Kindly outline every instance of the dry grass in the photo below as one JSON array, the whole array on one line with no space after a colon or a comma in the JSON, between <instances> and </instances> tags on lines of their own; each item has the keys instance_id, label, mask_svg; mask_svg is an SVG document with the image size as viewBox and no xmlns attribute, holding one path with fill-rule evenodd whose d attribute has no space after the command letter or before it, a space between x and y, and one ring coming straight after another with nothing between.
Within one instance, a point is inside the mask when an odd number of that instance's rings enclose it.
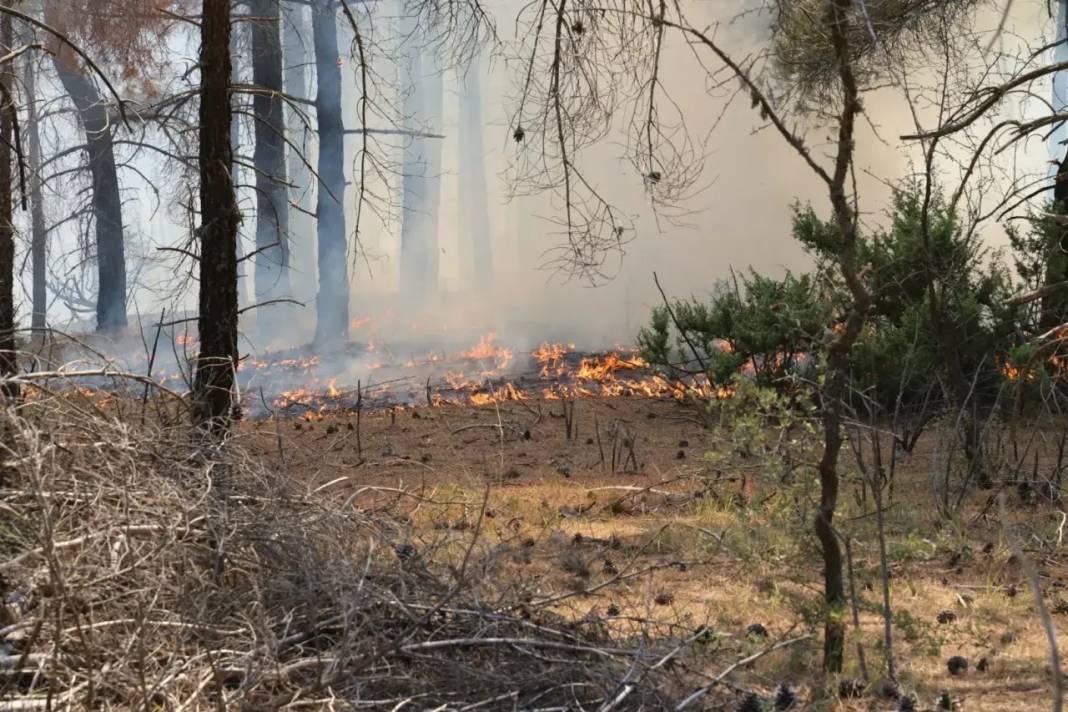
<instances>
[{"instance_id":1,"label":"dry grass","mask_svg":"<svg viewBox=\"0 0 1068 712\"><path fill-rule=\"evenodd\" d=\"M820 574L804 480L785 486L702 424L699 415L671 403L631 400L583 401L578 405L579 437L568 440L555 402L364 414L359 447L345 417L313 423L271 422L246 425L223 447L204 446L184 424L181 408L165 402L140 419L140 387L107 403L46 379L50 395L4 413L5 468L0 499L0 570L7 599L0 635L4 709L395 709L668 709L699 687L717 682L692 708L731 709L751 690L768 698L782 679L798 687L803 710L890 710L895 703L873 696L842 700L819 670ZM896 653L902 684L927 704L947 689L964 710L1034 710L1049 706L1044 640L1019 568L978 497L954 522L937 524L929 482L940 452L934 432L898 475L897 497L888 511ZM873 518L848 481L838 526L851 538L862 625L850 641L846 677L861 676L854 643L862 642L872 683L881 675L881 613ZM1058 506L1018 504L1012 516L1040 573L1060 634L1066 635L1060 587L1066 582ZM612 471L599 456L617 423L626 427L640 465L636 472ZM964 677L949 677L944 660L959 653L973 665ZM754 622L768 629L768 638L745 634ZM948 609L956 619L942 625L936 617Z\"/></svg>"},{"instance_id":2,"label":"dry grass","mask_svg":"<svg viewBox=\"0 0 1068 712\"><path fill-rule=\"evenodd\" d=\"M285 461L292 474L317 484L345 476L336 486L354 495L364 508L401 508L409 514L405 535L414 541L438 542L444 528L468 528L489 485L487 540L513 546L524 539L530 546L503 557L489 575L499 583L538 580L537 596L576 592L552 605L565 620L602 620L613 633L626 637L646 632L679 639L704 625L716 633L679 664L697 677L718 675L730 661L760 650L770 642L821 630L821 567L811 527L813 485L801 478L782 488L775 473L761 471L759 459L734 457L734 444L701 425L699 414L672 403L638 400L582 400L578 404L579 438L567 440L558 403L503 404L498 408L428 408L364 415L361 459L344 417L315 423L262 423L245 431L266 458ZM896 656L901 684L928 707L946 689L964 711L1049 709L1050 694L1044 637L1022 574L1005 545L996 510L986 507L991 491L976 490L954 520L940 520L933 502L948 435L933 428L899 467L893 502L887 512ZM851 633L845 677L862 677L854 642L863 643L870 683L883 675L881 595L872 500L862 501L848 454L838 527L851 538L860 610L860 629ZM801 688L808 710L891 710L896 703L872 696L841 700L835 694L839 678L827 679L819 671L820 642L816 638L768 656L730 676L732 684L768 695L781 679ZM1015 502L1011 518L1026 536L1027 555L1040 565L1043 586L1062 640L1068 635L1068 605L1057 607L1068 577L1058 536L1060 505ZM612 472L601 464L593 423L605 434L617 419L631 428L642 467L638 473ZM1025 439L1047 440L1037 467L1046 471L1063 423L1044 430L1027 428ZM962 678L949 675L945 661L954 654L968 657L972 668ZM396 488L438 502L417 504L376 488ZM768 640L746 638L745 628L756 622L770 631ZM953 622L938 623L939 612L953 611ZM988 659L985 671L974 669L982 657ZM502 435L495 423L511 424Z\"/></svg>"},{"instance_id":3,"label":"dry grass","mask_svg":"<svg viewBox=\"0 0 1068 712\"><path fill-rule=\"evenodd\" d=\"M254 455L237 439L220 447L203 445L185 425L133 424L85 406L84 395L55 395L3 413L5 462L0 529L0 567L7 604L1 627L4 709L310 709L357 708L475 709L596 707L616 699L615 709L664 708L678 690L690 691L696 682L665 661L690 655L686 637L625 635L591 619L578 624L555 613L558 593L539 591L536 582L497 583L492 573L525 545L487 536L486 502L476 506L466 527L441 527L433 537L411 540L411 508L364 508L338 487L309 487ZM452 505L440 497L403 496L444 514Z\"/></svg>"}]
</instances>

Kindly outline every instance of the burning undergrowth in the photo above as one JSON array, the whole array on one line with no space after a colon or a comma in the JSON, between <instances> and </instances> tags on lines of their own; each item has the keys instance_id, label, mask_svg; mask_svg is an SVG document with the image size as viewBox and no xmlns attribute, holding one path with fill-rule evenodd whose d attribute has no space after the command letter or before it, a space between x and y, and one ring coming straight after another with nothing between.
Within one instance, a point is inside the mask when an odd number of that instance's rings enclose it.
<instances>
[{"instance_id":1,"label":"burning undergrowth","mask_svg":"<svg viewBox=\"0 0 1068 712\"><path fill-rule=\"evenodd\" d=\"M570 400L586 397L638 397L672 399L723 397L730 394L712 387L704 376L669 377L657 371L634 350L623 347L597 352L582 351L572 344L544 343L531 350L506 345L491 331L467 346L432 346L423 341L382 342L369 339L327 352L310 346L242 357L235 376L243 416L255 420L274 418L316 420L328 415L414 406L491 405L495 403L546 400ZM154 343L130 343L89 346L78 341L26 355L27 370L37 374L27 378L29 399L49 396L35 386L47 373L63 377L61 382L99 406L117 404L142 386L130 390L131 377L137 377L179 395L189 392L196 355L196 339L183 332L159 335Z\"/></svg>"},{"instance_id":2,"label":"burning undergrowth","mask_svg":"<svg viewBox=\"0 0 1068 712\"><path fill-rule=\"evenodd\" d=\"M334 412L416 405L484 405L507 401L633 396L682 399L690 395L708 396L708 384L700 379L671 380L655 372L635 351L624 349L598 353L581 352L571 345L545 343L531 351L522 351L498 344L495 334L484 335L473 347L460 350L422 351L418 357L372 343L326 357L293 353L243 361L238 372L248 414L253 418L275 415L313 419Z\"/></svg>"}]
</instances>

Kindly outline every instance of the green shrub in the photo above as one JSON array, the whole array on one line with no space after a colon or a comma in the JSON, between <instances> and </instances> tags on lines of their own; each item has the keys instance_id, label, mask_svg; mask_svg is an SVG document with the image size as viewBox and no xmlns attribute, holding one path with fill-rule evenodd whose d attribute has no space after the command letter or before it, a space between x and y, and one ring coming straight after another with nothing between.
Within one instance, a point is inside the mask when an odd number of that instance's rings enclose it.
<instances>
[{"instance_id":1,"label":"green shrub","mask_svg":"<svg viewBox=\"0 0 1068 712\"><path fill-rule=\"evenodd\" d=\"M852 355L853 389L866 395L860 402L881 411L915 407L941 396L948 381L967 382L981 401L992 402L1004 380L1002 368L1019 342L1020 309L1006 306L1014 287L999 254L985 249L936 191L930 199L925 232L922 189L909 183L894 194L886 227L859 236L858 259L873 298L869 319ZM780 388L796 381L787 376L803 376L810 384L818 379L818 359L825 334L844 318L843 289L836 260L839 238L835 223L820 218L810 206L795 204L791 233L814 259L814 270L804 274L787 273L780 280L751 271L737 282L717 281L709 301L678 300L654 309L650 325L640 331L638 341L646 360L675 376L705 372L713 384L726 384L734 373L744 372L760 385Z\"/></svg>"},{"instance_id":2,"label":"green shrub","mask_svg":"<svg viewBox=\"0 0 1068 712\"><path fill-rule=\"evenodd\" d=\"M650 326L639 331L638 343L643 355L650 362L675 376L704 371L715 384L725 384L739 370L747 370L762 385L770 385L781 381L795 369L799 361L814 350L815 341L826 327L830 315L828 302L817 287L814 275L796 275L789 273L779 280L751 271L736 284L720 281L715 284L710 300L705 304L695 299L681 300L654 308Z\"/></svg>"}]
</instances>

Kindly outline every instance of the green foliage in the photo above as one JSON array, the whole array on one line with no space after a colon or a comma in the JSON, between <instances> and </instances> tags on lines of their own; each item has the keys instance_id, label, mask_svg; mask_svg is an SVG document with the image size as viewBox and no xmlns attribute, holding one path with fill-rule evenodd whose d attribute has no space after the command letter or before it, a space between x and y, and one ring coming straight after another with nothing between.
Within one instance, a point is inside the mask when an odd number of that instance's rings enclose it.
<instances>
[{"instance_id":1,"label":"green foliage","mask_svg":"<svg viewBox=\"0 0 1068 712\"><path fill-rule=\"evenodd\" d=\"M924 226L923 191L912 184L894 193L890 225L862 242L860 260L870 266L873 303L871 322L853 356L859 385L871 389L876 401L888 407L899 393L905 405L913 404L925 397L932 383L931 374L943 373L955 363L968 381L974 381L981 391L995 388L999 379L998 359L1014 342L1017 311L1004 306L1012 292L1011 280L998 254L986 251L964 227L937 192L931 197Z\"/></svg>"},{"instance_id":2,"label":"green foliage","mask_svg":"<svg viewBox=\"0 0 1068 712\"><path fill-rule=\"evenodd\" d=\"M754 456L757 452L770 453L775 451L772 440L785 444L791 444L797 437L814 435L816 428L814 422L817 409L811 398L805 392L789 397L777 389L763 386L747 378L735 376L730 384L734 397L714 401L709 408L716 421L716 432L732 444L736 450L748 456ZM789 436L784 443L783 433Z\"/></svg>"},{"instance_id":3,"label":"green foliage","mask_svg":"<svg viewBox=\"0 0 1068 712\"><path fill-rule=\"evenodd\" d=\"M853 364L852 378L855 386L863 390L871 401L887 410L897 408L899 397L901 406L907 408L919 405L934 385L932 375L938 372L937 347L928 331L925 310L922 305L916 305L905 314L901 324L882 320L869 326L855 345L852 356Z\"/></svg>"},{"instance_id":4,"label":"green foliage","mask_svg":"<svg viewBox=\"0 0 1068 712\"><path fill-rule=\"evenodd\" d=\"M719 445L704 455L718 478L724 471L741 478L737 492L726 497L712 495L694 502L693 516L705 528L722 533L721 545L735 558L748 561L797 560L808 556L814 543L806 534L810 531L813 513L818 501L818 479L815 466L822 446L816 406L804 393L785 394L773 388L763 387L746 377L736 376L729 386L735 390L732 398L713 401L710 405L711 435ZM773 485L776 496L756 502L746 498L753 490L744 483L763 482L754 489L764 491L766 485Z\"/></svg>"},{"instance_id":5,"label":"green foliage","mask_svg":"<svg viewBox=\"0 0 1068 712\"><path fill-rule=\"evenodd\" d=\"M967 37L977 0L881 0L877 2L853 3L845 14L845 26L850 52L850 66L863 87L898 79L901 73L915 67L926 69L930 60L930 50L945 51L947 40ZM807 109L821 111L837 98L839 63L828 30L828 5L821 0L795 0L787 3L776 3L773 15L771 56L774 75L782 85L789 87L789 95Z\"/></svg>"},{"instance_id":6,"label":"green foliage","mask_svg":"<svg viewBox=\"0 0 1068 712\"><path fill-rule=\"evenodd\" d=\"M904 538L889 541L887 553L891 561L900 563L930 560L936 554L937 545L915 532L908 532Z\"/></svg>"},{"instance_id":7,"label":"green foliage","mask_svg":"<svg viewBox=\"0 0 1068 712\"><path fill-rule=\"evenodd\" d=\"M828 303L819 292L814 275L796 275L789 273L779 280L750 271L737 286L722 280L716 283L710 301L706 304L694 299L673 301L669 309L666 305L654 308L650 326L639 331L638 341L643 357L673 375L696 372L704 364L707 374L715 384L727 383L733 374L743 367L751 370L759 384L768 385L781 381L794 369L800 356L813 350L814 341L829 319Z\"/></svg>"},{"instance_id":8,"label":"green foliage","mask_svg":"<svg viewBox=\"0 0 1068 712\"><path fill-rule=\"evenodd\" d=\"M915 406L942 390L935 387L940 373L975 383L980 395L996 392L1001 379L1000 367L1017 341L1019 310L1004 305L1013 292L1011 278L998 254L985 250L936 191L926 197L922 186L908 183L894 193L886 226L860 236L857 256L873 298L869 320L852 353L853 386L881 409ZM810 206L794 204L792 234L815 260L815 270L803 275L788 274L780 280L750 272L739 286L718 283L708 304L684 300L655 310L649 327L642 330L638 340L648 361L665 369L692 373L701 361L714 383L723 384L734 371L748 372L760 386L779 386L804 363L813 374L823 335L845 312L839 295L845 294L837 263L840 237L835 222L822 219Z\"/></svg>"},{"instance_id":9,"label":"green foliage","mask_svg":"<svg viewBox=\"0 0 1068 712\"><path fill-rule=\"evenodd\" d=\"M893 612L893 622L895 626L903 635L905 640L911 642L916 642L920 640L930 631L930 625L912 615L907 609L898 609Z\"/></svg>"},{"instance_id":10,"label":"green foliage","mask_svg":"<svg viewBox=\"0 0 1068 712\"><path fill-rule=\"evenodd\" d=\"M1008 224L1005 228L1012 251L1013 265L1017 274L1027 288L1036 289L1044 283L1047 262L1057 253L1063 229L1052 221L1032 215L1028 222L1029 228L1025 230L1014 224ZM1050 212L1053 206L1049 204L1042 207L1044 212Z\"/></svg>"},{"instance_id":11,"label":"green foliage","mask_svg":"<svg viewBox=\"0 0 1068 712\"><path fill-rule=\"evenodd\" d=\"M776 389L762 386L743 376L735 376L731 384L734 397L713 401L709 408L714 420L712 431L717 440L731 445L708 455L713 463L729 469L739 457L755 471L772 478L780 485L792 485L795 489L781 489L782 497L764 512L770 516L797 517L799 526L807 527L808 496L814 492L817 479L814 464L818 459L821 443L817 406L806 391L788 395Z\"/></svg>"}]
</instances>

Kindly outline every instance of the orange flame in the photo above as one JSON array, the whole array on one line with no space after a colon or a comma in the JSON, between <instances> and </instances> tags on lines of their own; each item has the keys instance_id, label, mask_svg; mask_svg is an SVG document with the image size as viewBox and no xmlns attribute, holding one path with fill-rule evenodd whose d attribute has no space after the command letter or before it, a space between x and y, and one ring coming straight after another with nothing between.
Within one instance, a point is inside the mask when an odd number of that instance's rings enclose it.
<instances>
[{"instance_id":1,"label":"orange flame","mask_svg":"<svg viewBox=\"0 0 1068 712\"><path fill-rule=\"evenodd\" d=\"M597 381L603 381L614 379L614 372L621 370L636 370L648 367L648 363L640 357L634 356L628 359L624 359L617 353L611 353L603 357L592 357L582 359L579 369L575 374L576 378Z\"/></svg>"},{"instance_id":2,"label":"orange flame","mask_svg":"<svg viewBox=\"0 0 1068 712\"><path fill-rule=\"evenodd\" d=\"M545 342L530 354L541 365L540 375L547 378L562 375L567 371L563 361L567 354L575 349L574 344L550 344Z\"/></svg>"},{"instance_id":3,"label":"orange flame","mask_svg":"<svg viewBox=\"0 0 1068 712\"><path fill-rule=\"evenodd\" d=\"M471 349L458 355L462 358L480 361L494 360L495 364L494 369L487 371L483 371L483 376L489 376L493 375L493 370L500 371L506 369L514 356L513 350L495 345L496 335L493 331L482 336L477 344Z\"/></svg>"},{"instance_id":4,"label":"orange flame","mask_svg":"<svg viewBox=\"0 0 1068 712\"><path fill-rule=\"evenodd\" d=\"M1032 369L1019 367L1007 362L1001 368L1004 377L1010 381L1020 381L1018 380L1029 381L1034 380L1035 374Z\"/></svg>"},{"instance_id":5,"label":"orange flame","mask_svg":"<svg viewBox=\"0 0 1068 712\"><path fill-rule=\"evenodd\" d=\"M499 388L493 389L487 393L476 392L471 394L469 398L470 403L477 406L490 404L507 401L519 401L526 400L525 394L510 381Z\"/></svg>"}]
</instances>

